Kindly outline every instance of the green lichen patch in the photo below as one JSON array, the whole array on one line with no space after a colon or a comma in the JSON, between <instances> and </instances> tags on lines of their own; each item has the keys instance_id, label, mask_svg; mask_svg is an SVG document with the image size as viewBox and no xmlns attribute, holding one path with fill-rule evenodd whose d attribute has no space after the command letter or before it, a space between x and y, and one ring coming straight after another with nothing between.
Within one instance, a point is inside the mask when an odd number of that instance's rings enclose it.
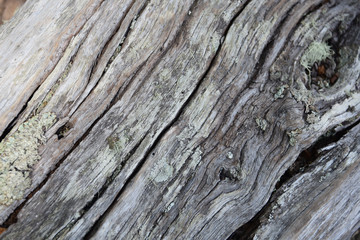
<instances>
[{"instance_id":1,"label":"green lichen patch","mask_svg":"<svg viewBox=\"0 0 360 240\"><path fill-rule=\"evenodd\" d=\"M291 146L295 146L295 145L297 141L297 136L302 133L302 130L297 128L297 129L287 132L287 134L289 138L289 143Z\"/></svg>"},{"instance_id":2,"label":"green lichen patch","mask_svg":"<svg viewBox=\"0 0 360 240\"><path fill-rule=\"evenodd\" d=\"M305 52L301 58L300 64L306 69L310 72L311 68L315 62L319 62L324 60L327 58L331 57L334 53L334 52L329 45L323 42L318 42L314 41L316 42L312 42Z\"/></svg>"},{"instance_id":3,"label":"green lichen patch","mask_svg":"<svg viewBox=\"0 0 360 240\"><path fill-rule=\"evenodd\" d=\"M109 148L112 150L116 150L114 151L118 150L119 147L117 141L118 143L119 139L118 137L109 136L107 139L107 144L108 142Z\"/></svg>"},{"instance_id":4,"label":"green lichen patch","mask_svg":"<svg viewBox=\"0 0 360 240\"><path fill-rule=\"evenodd\" d=\"M119 136L110 136L107 138L107 142L109 146L109 149L114 151L117 153L121 152L133 139L128 130L126 130L120 135L119 133Z\"/></svg>"},{"instance_id":5,"label":"green lichen patch","mask_svg":"<svg viewBox=\"0 0 360 240\"><path fill-rule=\"evenodd\" d=\"M281 86L276 90L278 91L274 94L274 98L275 100L278 99L284 98L285 95L284 94L285 88L286 90L289 86L286 84Z\"/></svg>"},{"instance_id":6,"label":"green lichen patch","mask_svg":"<svg viewBox=\"0 0 360 240\"><path fill-rule=\"evenodd\" d=\"M31 186L30 174L33 167L41 158L38 152L38 147L46 142L45 132L56 122L56 115L52 113L45 113L40 115L36 115L20 125L18 129L10 136L4 139L0 144L0 205L9 205L16 200L22 199L24 194L25 190Z\"/></svg>"},{"instance_id":7,"label":"green lichen patch","mask_svg":"<svg viewBox=\"0 0 360 240\"><path fill-rule=\"evenodd\" d=\"M264 119L260 118L256 118L255 120L259 128L263 131L265 131L268 125L267 121Z\"/></svg>"},{"instance_id":8,"label":"green lichen patch","mask_svg":"<svg viewBox=\"0 0 360 240\"><path fill-rule=\"evenodd\" d=\"M168 163L166 159L164 158L163 158L159 161L158 161L152 169L151 174L151 178L154 182L159 183L167 181L173 174L174 170L174 167Z\"/></svg>"}]
</instances>

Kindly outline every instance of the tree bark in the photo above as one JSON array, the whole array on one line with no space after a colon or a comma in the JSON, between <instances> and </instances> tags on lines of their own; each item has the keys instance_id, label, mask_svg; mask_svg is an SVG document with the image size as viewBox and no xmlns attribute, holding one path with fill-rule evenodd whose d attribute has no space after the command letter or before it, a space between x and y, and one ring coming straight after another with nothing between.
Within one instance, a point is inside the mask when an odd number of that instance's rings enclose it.
<instances>
[{"instance_id":1,"label":"tree bark","mask_svg":"<svg viewBox=\"0 0 360 240\"><path fill-rule=\"evenodd\" d=\"M237 1L201 0L167 1L106 0L34 0L26 2L11 20L0 27L0 93L0 209L1 239L291 239L354 239L360 226L360 126L360 2L356 0L258 0Z\"/></svg>"}]
</instances>

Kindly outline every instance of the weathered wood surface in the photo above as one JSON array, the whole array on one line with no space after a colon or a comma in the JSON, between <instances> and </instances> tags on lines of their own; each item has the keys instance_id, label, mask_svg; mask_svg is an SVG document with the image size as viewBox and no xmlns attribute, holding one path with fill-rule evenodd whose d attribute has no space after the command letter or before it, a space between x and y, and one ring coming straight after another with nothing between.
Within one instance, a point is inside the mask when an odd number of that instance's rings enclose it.
<instances>
[{"instance_id":1,"label":"weathered wood surface","mask_svg":"<svg viewBox=\"0 0 360 240\"><path fill-rule=\"evenodd\" d=\"M360 226L359 220L360 216L360 206L357 202L360 194L359 183L360 179L359 174L360 133L360 125L354 128L341 140L322 149L319 157L310 165L308 170L296 176L279 190L281 193L272 204L264 224L257 230L255 239L350 239L352 235Z\"/></svg>"},{"instance_id":2,"label":"weathered wood surface","mask_svg":"<svg viewBox=\"0 0 360 240\"><path fill-rule=\"evenodd\" d=\"M0 24L9 21L19 8L24 4L25 0L0 0Z\"/></svg>"},{"instance_id":3,"label":"weathered wood surface","mask_svg":"<svg viewBox=\"0 0 360 240\"><path fill-rule=\"evenodd\" d=\"M262 239L270 236L286 238L290 236L348 238L359 228L359 156L358 121L360 113L360 37L360 4L359 0L217 1L167 1L34 0L26 2L12 20L0 27L0 93L0 131L2 135L0 175L0 221L7 230L0 235L3 239L158 239L225 239L250 220L266 205L273 204L270 221L266 221L268 213L264 213L261 224L252 234ZM313 42L326 42L333 48L339 79L330 87L319 87L309 82L309 76L300 62ZM309 147L331 129L349 133L328 153L320 156L307 171L290 179L287 187L280 188L267 204L280 178L295 161L300 152ZM294 202L298 204L296 209L289 210ZM340 217L346 210L350 215Z\"/></svg>"}]
</instances>

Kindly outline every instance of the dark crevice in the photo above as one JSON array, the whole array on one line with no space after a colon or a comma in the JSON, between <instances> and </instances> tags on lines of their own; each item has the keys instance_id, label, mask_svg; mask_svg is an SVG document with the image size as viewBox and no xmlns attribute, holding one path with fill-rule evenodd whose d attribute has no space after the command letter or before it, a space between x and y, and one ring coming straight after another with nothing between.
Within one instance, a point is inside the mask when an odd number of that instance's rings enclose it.
<instances>
[{"instance_id":1,"label":"dark crevice","mask_svg":"<svg viewBox=\"0 0 360 240\"><path fill-rule=\"evenodd\" d=\"M358 229L357 230L355 233L354 232L350 239L351 240L360 240L360 228Z\"/></svg>"},{"instance_id":2,"label":"dark crevice","mask_svg":"<svg viewBox=\"0 0 360 240\"><path fill-rule=\"evenodd\" d=\"M11 225L17 222L17 216L20 211L27 201L29 199L27 199L19 205L6 220L5 222L0 225L0 228L6 229L10 227L10 225Z\"/></svg>"},{"instance_id":3,"label":"dark crevice","mask_svg":"<svg viewBox=\"0 0 360 240\"><path fill-rule=\"evenodd\" d=\"M97 57L93 63L91 67L89 76L88 80L90 80L93 74L94 69L97 67L99 56L101 56L103 52L104 47L100 52L100 53ZM88 30L87 36L83 38L81 44L80 42L79 47L76 52L72 57L71 62L70 60L71 65L73 62L73 58L74 60L82 44L87 38L89 34L95 25L94 23L89 30ZM101 6L105 0L103 0L98 6L98 8L93 12L96 12ZM115 35L116 31L115 32L111 37L110 35L110 40L105 44L103 45L106 46L107 46L108 43L112 38ZM76 36L79 32L78 30L74 36ZM88 81L86 85L90 82ZM120 23L118 24L121 24L121 20ZM89 20L91 18L90 16ZM83 89L82 93L84 91ZM118 27L117 25L116 27Z\"/></svg>"},{"instance_id":4,"label":"dark crevice","mask_svg":"<svg viewBox=\"0 0 360 240\"><path fill-rule=\"evenodd\" d=\"M94 25L87 31L86 35L81 41L78 46L78 47L71 57L69 61L60 75L48 92L45 95L42 100L39 104L33 111L29 116L33 116L38 113L42 111L41 105L51 91L54 94L59 86L58 84L59 84L67 78L72 68L72 66L77 57L77 55L81 47L81 46L87 38L91 30L94 26ZM86 21L82 27L78 29L78 31L73 34L73 36L77 36L84 26L86 25ZM103 1L102 1L94 12L96 12L101 5L102 5ZM64 52L71 43L71 41L69 41L69 45L65 48ZM54 68L55 69L57 65L55 63ZM59 62L60 60L62 58L59 58ZM93 70L92 68L91 71Z\"/></svg>"},{"instance_id":5,"label":"dark crevice","mask_svg":"<svg viewBox=\"0 0 360 240\"><path fill-rule=\"evenodd\" d=\"M112 173L106 180L104 184L100 189L84 207L80 211L80 216L75 219L70 223L63 228L53 239L58 239L63 233L65 231L75 225L80 218L93 206L98 199L102 197L105 192L117 176L121 171L130 157L137 149L140 146L146 135L146 133L144 136L125 157L125 158ZM82 137L76 143L76 144L67 155L63 157L61 161L57 164L54 170L47 176L46 181L49 179L52 174L71 153L89 134L92 129L96 125L118 100L120 89L117 94L113 98L110 102L106 109L94 122ZM61 129L65 129L69 130L70 126L65 125L59 129L57 133L60 140L63 136L61 130ZM146 7L148 3L148 0L141 8L136 15L139 17ZM133 80L137 74L142 68L146 64L142 64L134 75L131 80ZM130 26L129 26L124 36L125 40L131 30ZM113 60L109 59L107 66L112 63ZM101 79L104 75L106 71L104 71L100 78ZM127 87L130 85L128 83ZM116 34L115 32L113 36ZM122 44L121 42L119 46Z\"/></svg>"},{"instance_id":6,"label":"dark crevice","mask_svg":"<svg viewBox=\"0 0 360 240\"><path fill-rule=\"evenodd\" d=\"M332 32L332 36L331 38L327 40L327 44L331 47L332 50L334 50L334 55L333 57L336 63L336 70L339 71L339 67L341 60L341 56L340 49L345 46L359 45L360 44L360 40L358 36L360 35L360 14L356 15L354 19L350 22L345 30L342 22L339 22L335 29Z\"/></svg>"},{"instance_id":7,"label":"dark crevice","mask_svg":"<svg viewBox=\"0 0 360 240\"><path fill-rule=\"evenodd\" d=\"M132 24L135 19L139 17L146 7L148 3L149 2L145 2L139 10L134 16L133 20L130 23L130 24L126 30L117 47L114 51L112 55L109 59L104 70L103 71L101 76L100 79L103 77L106 72L108 68L112 63L115 59L115 58L120 52L121 51L117 49L121 49L125 41L128 37L132 29ZM109 38L108 42L104 45L104 50L109 45L113 38L120 29L123 22L133 6L135 2L135 0L129 7L126 11L124 15L123 19L121 19L118 25L116 30L115 30L113 35ZM102 54L103 53L99 54L102 55Z\"/></svg>"},{"instance_id":8,"label":"dark crevice","mask_svg":"<svg viewBox=\"0 0 360 240\"><path fill-rule=\"evenodd\" d=\"M337 142L345 135L354 127L360 123L360 119L353 123L349 126L337 132L336 133L335 128L328 131L323 135L311 146L300 153L297 159L287 171L285 172L276 185L275 190L278 190L283 184L287 182L294 176L299 173L306 171L311 164L318 158L320 154L319 150L327 146Z\"/></svg>"},{"instance_id":9,"label":"dark crevice","mask_svg":"<svg viewBox=\"0 0 360 240\"><path fill-rule=\"evenodd\" d=\"M20 117L26 109L28 105L29 102L37 91L41 85L41 84L37 86L37 87L33 92L24 105L17 115L14 118L8 125L5 129L1 136L0 137L0 142L2 142L7 135L11 132L13 128L16 124Z\"/></svg>"},{"instance_id":10,"label":"dark crevice","mask_svg":"<svg viewBox=\"0 0 360 240\"><path fill-rule=\"evenodd\" d=\"M179 191L177 199L182 199L182 196L185 196L185 193L188 192L189 188L194 180L194 172L192 172L186 179L186 180L183 186ZM188 156L183 165L170 181L168 182L167 186L170 186L174 184L179 177L184 171L189 164L193 155L192 153L190 156ZM147 237L151 235L154 229L158 226L160 222L160 217L157 217L159 220L156 220L153 224L151 228L147 233ZM160 196L164 196L168 193L169 187L164 187L164 188L160 194ZM203 145L205 141L205 139L203 139L203 140L193 147L193 149L196 149ZM176 215L168 226L171 226L176 220L179 216L179 212ZM152 205L157 206L162 202L161 198L158 198L156 202ZM180 210L188 201L188 199L183 199L182 204L181 202ZM165 237L169 229L168 227L163 233L162 235ZM208 154L204 153L203 152L202 158L206 159L207 155ZM148 218L151 214L151 212L147 212L146 217L144 218ZM165 214L165 212L161 210L161 214ZM197 167L193 168L197 170ZM199 166L199 164L196 165ZM152 219L154 218L153 216Z\"/></svg>"},{"instance_id":11,"label":"dark crevice","mask_svg":"<svg viewBox=\"0 0 360 240\"><path fill-rule=\"evenodd\" d=\"M250 221L243 225L234 232L227 240L242 240L253 239L256 230L260 227L262 219L267 219L267 215L271 212L270 211L272 204L281 193L281 187L287 183L293 178L297 175L307 171L311 166L311 165L320 155L326 152L319 152L323 148L337 142L348 133L351 129L360 124L360 119L359 119L341 131L335 132L335 128L329 131L320 137L313 145L306 149L301 152L296 160L289 168L281 177L279 181L276 183L275 188L268 201L263 207Z\"/></svg>"},{"instance_id":12,"label":"dark crevice","mask_svg":"<svg viewBox=\"0 0 360 240\"><path fill-rule=\"evenodd\" d=\"M109 38L100 51L100 52L95 60L91 70L89 79L91 79L95 69L98 67L98 61L100 58L104 53L108 47L110 43L114 38L115 36L119 31L124 20L133 6L136 1L133 0L132 2L124 12L123 18L116 24L115 29L109 37ZM130 30L128 26L128 28L123 37L125 40ZM107 66L112 63L111 56L106 65ZM105 68L102 74L99 79L99 80L102 78L106 71L105 72ZM120 47L122 46L122 43L121 43L117 45ZM116 49L115 49L113 54L115 53Z\"/></svg>"},{"instance_id":13,"label":"dark crevice","mask_svg":"<svg viewBox=\"0 0 360 240\"><path fill-rule=\"evenodd\" d=\"M204 74L200 78L200 79L192 92L188 98L181 107L175 116L164 128L154 141L150 148L146 151L143 158L139 162L135 169L127 179L123 186L116 196L112 203L107 209L97 220L84 237L83 239L90 239L97 231L101 226L102 223L106 217L111 211L113 209L117 199L118 199L131 183L140 170L144 164L149 155L153 154L155 148L163 137L176 122L177 122L181 115L190 104L197 92L198 92L202 82L203 82L212 68L214 66L218 56L223 44L223 41L221 41L217 50ZM248 4L246 3L244 7L240 10L230 22L224 32L223 37L227 37L226 36L229 30L236 18L245 7ZM190 9L194 8L199 1L194 1ZM188 21L184 21L184 24ZM181 32L178 33L181 34Z\"/></svg>"},{"instance_id":14,"label":"dark crevice","mask_svg":"<svg viewBox=\"0 0 360 240\"><path fill-rule=\"evenodd\" d=\"M125 157L125 158L121 163L110 176L106 179L105 183L96 194L97 195L94 195L92 200L86 204L80 212L81 214L82 215L88 211L95 203L99 198L101 198L107 189L108 187L118 175L122 169L126 164L126 163L135 152L141 144L145 138L146 134L139 142L138 144L133 147Z\"/></svg>"},{"instance_id":15,"label":"dark crevice","mask_svg":"<svg viewBox=\"0 0 360 240\"><path fill-rule=\"evenodd\" d=\"M69 122L66 123L57 130L55 134L58 136L58 140L59 140L65 137L66 133L74 126Z\"/></svg>"},{"instance_id":16,"label":"dark crevice","mask_svg":"<svg viewBox=\"0 0 360 240\"><path fill-rule=\"evenodd\" d=\"M170 186L174 184L179 177L184 171L189 164L192 158L193 154L189 155L191 156L188 156L183 165L177 172L173 177L172 179L168 181L167 186ZM180 196L185 196L185 193L188 192L189 188L194 180L194 172L192 172L186 179L186 180L183 186L180 190L178 194L178 199L182 199L182 197ZM158 215L156 222L152 221L153 223L152 227L151 228L147 233L147 237L149 237L152 233L154 229L158 226L161 219ZM201 140L196 146L193 146L193 149L197 149L205 143L206 139ZM166 195L168 193L169 187L164 187L164 188L160 194L160 196ZM178 212L169 225L167 226L171 226L176 220L179 216ZM161 203L161 199L157 199L157 201L152 205L156 206L160 204ZM185 201L182 201L182 206L180 206L180 210L188 201L188 199L183 199ZM169 229L168 228L161 234L165 237ZM203 159L206 159L208 155L207 153L203 153L202 156ZM151 212L147 212L145 218L148 218L151 214ZM165 214L164 210L163 212L162 210L161 214ZM193 168L197 170L197 167ZM152 220L155 217L151 217ZM153 152L151 155L155 154ZM175 120L178 121L179 119ZM199 166L199 164L196 165ZM181 117L180 115L179 118Z\"/></svg>"},{"instance_id":17,"label":"dark crevice","mask_svg":"<svg viewBox=\"0 0 360 240\"><path fill-rule=\"evenodd\" d=\"M230 180L231 181L237 181L239 180L237 172L235 173L228 169L222 168L221 168L219 172L219 177L220 181L222 181L226 179Z\"/></svg>"},{"instance_id":18,"label":"dark crevice","mask_svg":"<svg viewBox=\"0 0 360 240\"><path fill-rule=\"evenodd\" d=\"M360 15L356 15L351 22L344 26L343 22L339 21L337 25L331 32L331 37L324 42L330 47L333 52L332 56L330 56L323 60L318 62L314 63L311 69L305 69L306 74L311 77L311 81L306 86L308 90L314 88L318 90L321 89L325 89L331 87L335 85L338 79L341 79L340 70L347 65L351 65L354 60L355 56L351 57L348 55L350 50L350 52L357 52L358 46L360 42L358 36L360 33ZM326 102L331 105L339 101L342 101L346 96L339 96L339 97ZM327 109L321 109L323 113Z\"/></svg>"},{"instance_id":19,"label":"dark crevice","mask_svg":"<svg viewBox=\"0 0 360 240\"><path fill-rule=\"evenodd\" d=\"M153 66L148 66L149 69L146 74L143 78L146 79L151 75L154 70L159 63L162 59L173 46L179 41L180 37L177 37L183 34L183 30L188 22L189 18L188 14L186 14L186 17L182 24L179 28L175 34L176 35L166 48L160 47L159 50L161 53L156 61L151 65ZM130 84L129 84L127 85L126 85L124 90L120 89L119 90L111 102L110 105L114 105L122 96L126 91ZM150 58L151 54L138 68L134 74L134 78L138 73L143 68ZM145 82L144 81L139 83L135 92L138 92L141 87L143 87L143 86ZM195 3L199 0L195 0L191 6L190 5L189 11L191 11L195 5ZM141 12L146 8L144 7L145 8L141 9L137 15L137 19L139 17ZM129 32L131 30L130 26L129 28ZM165 43L168 40L166 39Z\"/></svg>"},{"instance_id":20,"label":"dark crevice","mask_svg":"<svg viewBox=\"0 0 360 240\"><path fill-rule=\"evenodd\" d=\"M251 82L255 82L261 72L262 69L269 55L270 57L274 47L275 43L278 41L278 37L283 27L287 21L292 15L291 13L299 3L296 3L288 9L286 14L284 14L285 17L281 20L275 30L270 39L265 46L260 56L258 61L255 66L254 71L255 71L251 78ZM288 42L289 39L292 35L293 31L295 31L295 26L289 33L284 43ZM280 54L284 48L286 44L284 44L278 52L278 54Z\"/></svg>"},{"instance_id":21,"label":"dark crevice","mask_svg":"<svg viewBox=\"0 0 360 240\"><path fill-rule=\"evenodd\" d=\"M177 115L171 123L167 125L164 129L154 141L154 145L149 148L146 152L143 159L140 161L132 173L126 181L124 185L108 208L97 220L89 230L83 238L84 239L89 239L93 235L94 235L99 228L103 220L113 206L116 201L126 188L134 177L139 171L147 158L150 154L154 154L153 150L155 149L156 144L168 130L173 124L178 117L179 113ZM173 41L165 50L161 47L161 54L160 58L165 55L170 48L176 42L178 38L175 37ZM120 89L113 99L110 105L114 105L120 97ZM186 19L180 28L176 35L180 35L182 31L181 30L186 25L187 19ZM91 204L88 204L85 210L89 210L98 198L96 200L91 202ZM159 61L157 61L154 65L149 72L153 70ZM195 1L190 8L191 10L193 6L196 1ZM146 62L140 66L140 70ZM106 192L107 187L102 191ZM138 148L133 148L134 152ZM112 181L107 184L110 185ZM114 174L113 179L116 177ZM145 138L147 134L145 134L144 137ZM133 154L129 154L130 157ZM138 147L141 142L137 145ZM186 101L185 104L186 106Z\"/></svg>"},{"instance_id":22,"label":"dark crevice","mask_svg":"<svg viewBox=\"0 0 360 240\"><path fill-rule=\"evenodd\" d=\"M81 216L74 221L72 221L71 225L64 227L64 229L72 226L76 224L77 220L79 220L95 203L101 197L117 176L121 171L124 166L125 166L126 162L130 157L137 149L141 144L141 143L147 135L146 133L139 143L125 156L126 159L120 164L106 181L106 182L101 188L85 206L80 212ZM121 89L120 88L118 92L111 101L109 105L102 115L95 121L86 134L82 138L82 139L86 137L88 133L93 127L111 108L121 97L120 93ZM143 164L143 161L139 165L129 178L129 180L125 182L124 186L136 175L133 173L137 173ZM148 2L145 3L136 15L138 18L146 7ZM147 61L144 62L138 69L135 73L131 80L135 78L138 73L143 67ZM173 123L171 123L165 127L166 130L159 135L163 136ZM154 148L150 148L146 153L146 157L144 159L148 158L147 157ZM125 35L126 37L130 32L131 30L130 25ZM55 235L60 237L62 231ZM109 60L108 64L111 64L112 60ZM164 55L168 49L161 54ZM155 140L156 143L161 137ZM101 77L106 73L104 71ZM129 84L125 87L125 91ZM181 31L177 32L180 34ZM91 232L89 230L88 234ZM117 196L114 201L116 200ZM177 117L174 118L177 119Z\"/></svg>"}]
</instances>

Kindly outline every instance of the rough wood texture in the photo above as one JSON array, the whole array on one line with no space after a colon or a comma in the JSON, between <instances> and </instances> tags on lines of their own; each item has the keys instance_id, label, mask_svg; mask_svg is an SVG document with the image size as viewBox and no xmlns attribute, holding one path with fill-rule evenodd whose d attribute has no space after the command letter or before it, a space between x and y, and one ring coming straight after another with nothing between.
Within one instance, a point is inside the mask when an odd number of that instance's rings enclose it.
<instances>
[{"instance_id":1,"label":"rough wood texture","mask_svg":"<svg viewBox=\"0 0 360 240\"><path fill-rule=\"evenodd\" d=\"M344 138L322 149L320 155L317 160L310 165L308 170L296 176L280 189L281 195L277 196L266 221L257 232L254 239L289 239L293 238L300 239L350 239L351 235L360 227L360 206L358 202L358 197L360 193L358 185L359 181L359 169L360 137L359 135L360 129L359 125L351 130Z\"/></svg>"},{"instance_id":2,"label":"rough wood texture","mask_svg":"<svg viewBox=\"0 0 360 240\"><path fill-rule=\"evenodd\" d=\"M352 236L360 226L359 164L360 72L360 2L356 0L293 0L249 1L187 0L182 1L90 0L34 0L26 2L12 20L0 27L0 81L0 133L2 137L0 145L0 223L7 230L0 235L2 239L174 239L217 239L258 237L258 239L291 237L344 239ZM324 147L319 156L303 173L295 174L281 187L281 177L292 167L300 153L322 139L340 135L345 137ZM243 233L240 228L253 221L254 217L261 219L251 232ZM314 56L322 59L314 63Z\"/></svg>"}]
</instances>

